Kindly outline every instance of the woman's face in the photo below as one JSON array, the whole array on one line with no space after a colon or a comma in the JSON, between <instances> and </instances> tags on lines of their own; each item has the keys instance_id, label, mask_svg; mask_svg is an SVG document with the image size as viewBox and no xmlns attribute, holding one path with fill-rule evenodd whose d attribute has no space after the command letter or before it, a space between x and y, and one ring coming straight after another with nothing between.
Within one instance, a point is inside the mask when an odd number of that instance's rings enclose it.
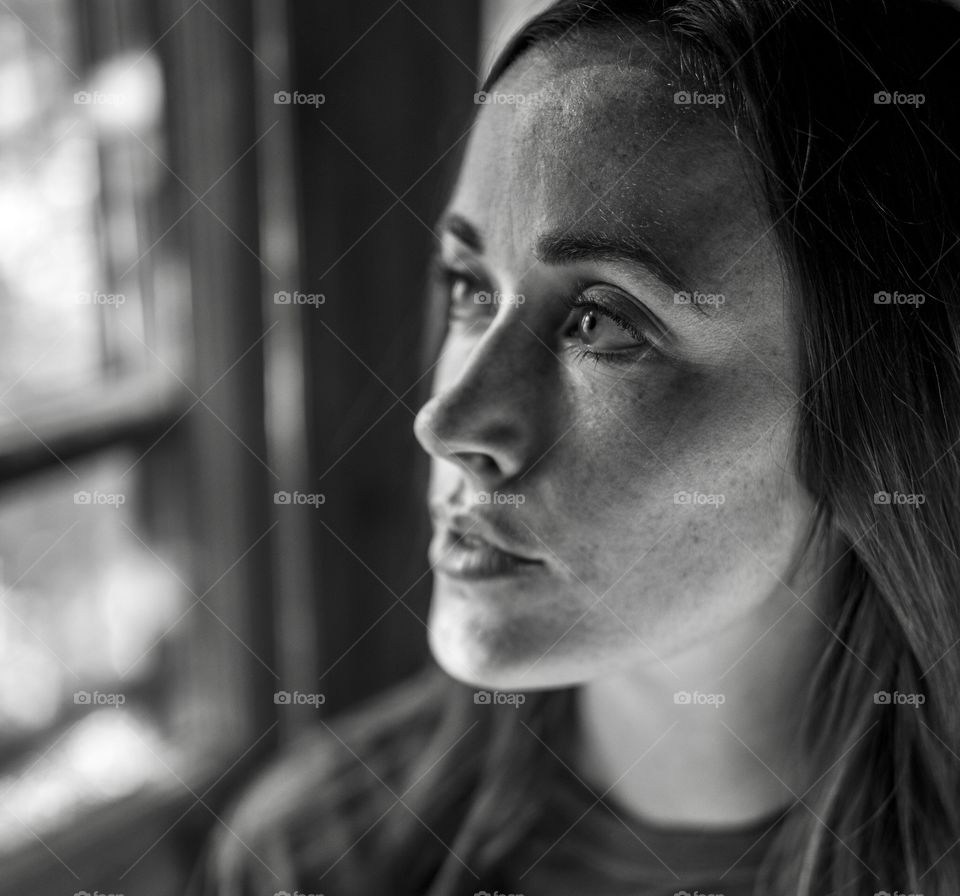
<instances>
[{"instance_id":1,"label":"woman's face","mask_svg":"<svg viewBox=\"0 0 960 896\"><path fill-rule=\"evenodd\" d=\"M430 552L436 575L429 624L431 650L448 673L475 685L506 690L570 685L637 663L656 662L710 639L759 610L789 575L812 517L813 501L794 476L791 432L797 407L795 335L770 223L755 203L757 179L745 162L750 156L716 114L716 97L678 104L673 94L681 89L650 62L611 44L585 53L571 46L527 53L508 71L479 113L453 197L442 222L441 288L448 292L449 325L430 400L417 415L416 434L433 458L429 499L436 529Z\"/></svg>"}]
</instances>

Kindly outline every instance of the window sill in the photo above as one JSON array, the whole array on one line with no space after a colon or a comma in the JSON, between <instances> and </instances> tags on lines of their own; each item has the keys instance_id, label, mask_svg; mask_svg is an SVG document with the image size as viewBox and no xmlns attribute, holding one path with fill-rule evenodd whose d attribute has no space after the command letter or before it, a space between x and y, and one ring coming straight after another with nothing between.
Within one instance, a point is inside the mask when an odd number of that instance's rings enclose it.
<instances>
[{"instance_id":1,"label":"window sill","mask_svg":"<svg viewBox=\"0 0 960 896\"><path fill-rule=\"evenodd\" d=\"M260 755L253 752L241 757L226 752L189 755L172 749L160 764L167 769L164 777L147 777L138 788L122 796L106 796L99 802L84 801L83 808L60 816L57 821L28 829L22 826L17 842L0 843L0 863L4 869L0 895L27 893L40 896L86 892L154 894L181 893L221 804ZM21 783L25 790L38 792L29 770ZM157 749L172 746L156 744ZM14 817L11 827L19 824Z\"/></svg>"},{"instance_id":2,"label":"window sill","mask_svg":"<svg viewBox=\"0 0 960 896\"><path fill-rule=\"evenodd\" d=\"M80 455L112 442L161 432L189 408L191 396L186 387L170 373L145 374L120 380L114 384L77 394L66 393L30 410L16 411L18 419L0 420L0 481L4 481Z\"/></svg>"}]
</instances>

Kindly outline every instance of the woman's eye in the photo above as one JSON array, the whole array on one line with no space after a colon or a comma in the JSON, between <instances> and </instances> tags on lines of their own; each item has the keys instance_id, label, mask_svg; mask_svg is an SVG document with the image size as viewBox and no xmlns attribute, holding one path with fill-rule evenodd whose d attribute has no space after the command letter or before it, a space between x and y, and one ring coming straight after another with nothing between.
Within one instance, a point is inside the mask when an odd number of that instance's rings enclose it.
<instances>
[{"instance_id":1,"label":"woman's eye","mask_svg":"<svg viewBox=\"0 0 960 896\"><path fill-rule=\"evenodd\" d=\"M438 272L438 285L445 294L450 320L473 320L479 312L485 311L480 300L483 295L481 291L481 286L474 277L459 271L447 268Z\"/></svg>"},{"instance_id":2,"label":"woman's eye","mask_svg":"<svg viewBox=\"0 0 960 896\"><path fill-rule=\"evenodd\" d=\"M565 334L567 338L576 339L588 354L596 356L619 353L649 345L649 340L633 326L595 305L584 305L575 309L571 324Z\"/></svg>"},{"instance_id":3,"label":"woman's eye","mask_svg":"<svg viewBox=\"0 0 960 896\"><path fill-rule=\"evenodd\" d=\"M450 303L452 309L465 308L475 303L474 301L476 293L474 286L465 276L457 274L451 274L449 287Z\"/></svg>"}]
</instances>

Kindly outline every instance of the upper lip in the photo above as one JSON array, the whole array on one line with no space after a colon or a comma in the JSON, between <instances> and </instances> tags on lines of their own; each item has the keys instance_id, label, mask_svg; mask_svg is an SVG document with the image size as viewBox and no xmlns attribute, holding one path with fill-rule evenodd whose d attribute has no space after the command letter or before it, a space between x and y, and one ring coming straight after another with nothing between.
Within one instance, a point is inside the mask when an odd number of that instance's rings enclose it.
<instances>
[{"instance_id":1,"label":"upper lip","mask_svg":"<svg viewBox=\"0 0 960 896\"><path fill-rule=\"evenodd\" d=\"M451 531L456 536L468 535L480 537L501 551L529 562L542 562L541 558L534 556L530 551L516 546L514 540L503 534L496 524L474 512L460 510L456 511L441 508L434 510L434 520Z\"/></svg>"}]
</instances>

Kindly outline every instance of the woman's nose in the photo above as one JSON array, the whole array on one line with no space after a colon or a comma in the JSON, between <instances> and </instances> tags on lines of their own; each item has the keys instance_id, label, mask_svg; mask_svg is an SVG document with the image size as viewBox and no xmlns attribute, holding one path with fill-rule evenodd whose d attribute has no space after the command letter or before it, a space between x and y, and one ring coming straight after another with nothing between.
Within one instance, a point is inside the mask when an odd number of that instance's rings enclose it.
<instances>
[{"instance_id":1,"label":"woman's nose","mask_svg":"<svg viewBox=\"0 0 960 896\"><path fill-rule=\"evenodd\" d=\"M423 448L433 456L456 463L473 475L480 484L488 486L517 477L532 462L535 446L541 435L539 431L543 401L538 401L535 373L528 361L537 348L523 343L532 335L527 329L516 324L501 327L499 322L488 330L478 342L461 340L463 351L455 344L448 347L438 369L433 396L418 413L414 427L415 434Z\"/></svg>"}]
</instances>

